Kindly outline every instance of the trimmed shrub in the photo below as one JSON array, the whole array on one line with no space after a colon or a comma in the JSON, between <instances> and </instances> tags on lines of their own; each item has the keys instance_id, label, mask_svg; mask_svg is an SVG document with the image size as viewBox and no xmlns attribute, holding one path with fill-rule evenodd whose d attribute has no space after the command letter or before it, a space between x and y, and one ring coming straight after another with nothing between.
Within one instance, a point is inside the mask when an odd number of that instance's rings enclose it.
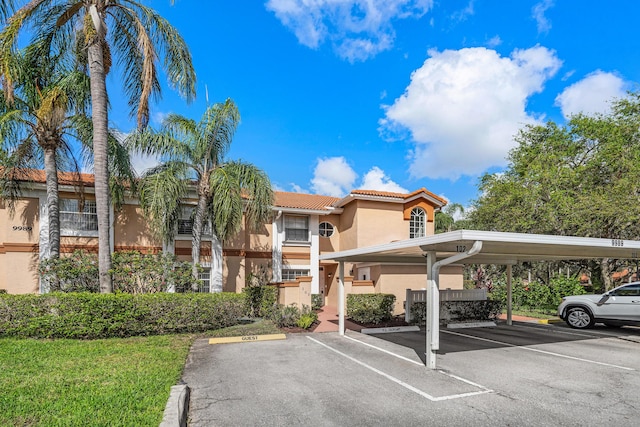
<instances>
[{"instance_id":1,"label":"trimmed shrub","mask_svg":"<svg viewBox=\"0 0 640 427\"><path fill-rule=\"evenodd\" d=\"M392 294L349 294L347 297L347 314L353 320L360 323L370 323L377 324L391 319L396 296Z\"/></svg>"},{"instance_id":2,"label":"trimmed shrub","mask_svg":"<svg viewBox=\"0 0 640 427\"><path fill-rule=\"evenodd\" d=\"M468 321L473 321L492 320L496 319L501 312L504 306L501 301L486 300L481 301L452 301L442 302L440 306L440 315L441 323L449 323L453 321L463 322Z\"/></svg>"},{"instance_id":3,"label":"trimmed shrub","mask_svg":"<svg viewBox=\"0 0 640 427\"><path fill-rule=\"evenodd\" d=\"M242 290L246 298L246 314L251 317L258 317L269 318L276 310L278 306L277 302L278 294L278 287L271 285L258 285L254 286L247 286Z\"/></svg>"},{"instance_id":4,"label":"trimmed shrub","mask_svg":"<svg viewBox=\"0 0 640 427\"><path fill-rule=\"evenodd\" d=\"M416 324L422 325L426 325L426 311L427 307L426 302L422 301L423 302L415 302L412 304L410 309L411 323Z\"/></svg>"},{"instance_id":5,"label":"trimmed shrub","mask_svg":"<svg viewBox=\"0 0 640 427\"><path fill-rule=\"evenodd\" d=\"M204 294L196 293L183 294L165 293L135 295L120 293L109 294L79 293L62 293L59 292L41 295L0 295L0 336L90 339L193 332L202 332L238 324L244 313L244 295L232 293Z\"/></svg>"},{"instance_id":6,"label":"trimmed shrub","mask_svg":"<svg viewBox=\"0 0 640 427\"><path fill-rule=\"evenodd\" d=\"M553 312L556 310L563 297L569 295L578 295L585 294L586 291L577 278L568 278L559 276L551 279L549 285L536 282L525 284L520 280L515 280L512 284L512 301L514 309L530 309ZM488 296L493 300L501 301L506 306L507 295L506 290L506 283L500 282L495 284Z\"/></svg>"}]
</instances>

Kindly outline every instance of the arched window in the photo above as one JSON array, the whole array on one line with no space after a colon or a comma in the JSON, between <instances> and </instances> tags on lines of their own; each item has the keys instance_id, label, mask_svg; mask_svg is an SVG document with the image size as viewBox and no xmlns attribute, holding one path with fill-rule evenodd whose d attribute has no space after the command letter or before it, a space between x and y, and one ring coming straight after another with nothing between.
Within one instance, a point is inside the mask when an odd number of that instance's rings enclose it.
<instances>
[{"instance_id":1,"label":"arched window","mask_svg":"<svg viewBox=\"0 0 640 427\"><path fill-rule=\"evenodd\" d=\"M424 210L416 207L412 209L410 219L410 238L415 238L424 237L426 234L426 214Z\"/></svg>"}]
</instances>

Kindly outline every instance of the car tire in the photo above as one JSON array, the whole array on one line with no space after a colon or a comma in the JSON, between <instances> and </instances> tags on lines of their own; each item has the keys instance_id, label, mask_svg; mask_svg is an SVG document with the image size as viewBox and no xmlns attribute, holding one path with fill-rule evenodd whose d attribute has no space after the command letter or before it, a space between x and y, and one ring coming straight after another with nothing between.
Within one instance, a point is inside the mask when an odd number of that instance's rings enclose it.
<instances>
[{"instance_id":1,"label":"car tire","mask_svg":"<svg viewBox=\"0 0 640 427\"><path fill-rule=\"evenodd\" d=\"M567 310L566 323L571 327L577 329L584 329L591 328L595 324L595 320L592 314L586 308L580 307L572 307Z\"/></svg>"}]
</instances>

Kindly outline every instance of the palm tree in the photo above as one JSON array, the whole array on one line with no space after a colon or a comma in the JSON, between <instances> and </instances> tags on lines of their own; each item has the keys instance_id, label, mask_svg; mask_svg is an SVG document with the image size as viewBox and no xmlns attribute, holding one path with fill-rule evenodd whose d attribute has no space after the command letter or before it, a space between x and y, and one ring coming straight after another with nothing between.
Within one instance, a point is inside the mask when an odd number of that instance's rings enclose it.
<instances>
[{"instance_id":1,"label":"palm tree","mask_svg":"<svg viewBox=\"0 0 640 427\"><path fill-rule=\"evenodd\" d=\"M33 49L29 48L24 53L12 54L12 75L16 78L15 92L10 97L5 90L0 91L0 136L5 154L0 175L2 197L8 200L11 208L20 194L21 182L29 178L30 172L44 166L47 198L49 253L44 255L56 259L60 252L60 228L58 182L58 165L67 170L79 170L69 139L80 139L87 134L85 111L90 103L88 81L83 73L56 68L56 60L37 55Z\"/></svg>"},{"instance_id":2,"label":"palm tree","mask_svg":"<svg viewBox=\"0 0 640 427\"><path fill-rule=\"evenodd\" d=\"M225 161L225 156L229 149L240 118L236 105L228 98L224 103L215 104L207 108L199 122L174 114L167 117L160 132L147 131L131 134L128 141L133 150L146 154L160 156L164 162L147 172L140 181L140 205L160 236L167 241L173 240L181 206L179 202L189 196L190 181L195 187L197 198L192 227L192 249L193 273L196 278L200 259L200 244L205 224L211 221L213 238L223 242L238 233L242 225L243 212L248 224L255 227L261 225L270 217L273 200L273 193L268 176L254 165L240 161ZM221 285L221 277L213 276L212 283Z\"/></svg>"},{"instance_id":3,"label":"palm tree","mask_svg":"<svg viewBox=\"0 0 640 427\"><path fill-rule=\"evenodd\" d=\"M109 169L108 164L108 103L106 83L106 76L114 62L112 58L113 52L123 74L122 83L139 127L145 127L149 119L149 98L160 94L157 65L158 57L164 56L164 67L170 84L190 101L195 94L195 76L189 51L183 39L170 24L153 10L134 0L32 0L15 12L0 35L0 72L8 85L10 98L12 80L6 58L15 48L20 30L28 24L37 30L37 38L51 51L58 53L86 52L85 63L89 72L92 109L95 187L98 224L100 290L105 293L113 290L110 272L111 260L109 237L110 231Z\"/></svg>"}]
</instances>

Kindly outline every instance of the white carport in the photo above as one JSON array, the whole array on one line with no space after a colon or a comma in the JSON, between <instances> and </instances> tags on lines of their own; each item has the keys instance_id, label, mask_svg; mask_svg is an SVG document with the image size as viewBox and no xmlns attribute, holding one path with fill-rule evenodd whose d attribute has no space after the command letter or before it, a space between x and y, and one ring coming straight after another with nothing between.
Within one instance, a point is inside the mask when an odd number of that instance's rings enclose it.
<instances>
[{"instance_id":1,"label":"white carport","mask_svg":"<svg viewBox=\"0 0 640 427\"><path fill-rule=\"evenodd\" d=\"M637 259L640 252L640 241L513 233L492 232L468 230L461 230L436 235L321 255L320 260L333 260L339 262L339 291L338 295L339 333L344 336L345 301L344 288L344 262L356 263L425 264L427 273L427 293L426 366L431 369L436 369L436 352L439 348L439 289L438 284L440 267L453 263L476 264L495 264L507 266L507 323L511 326L511 266L519 262L563 260L597 258Z\"/></svg>"}]
</instances>

